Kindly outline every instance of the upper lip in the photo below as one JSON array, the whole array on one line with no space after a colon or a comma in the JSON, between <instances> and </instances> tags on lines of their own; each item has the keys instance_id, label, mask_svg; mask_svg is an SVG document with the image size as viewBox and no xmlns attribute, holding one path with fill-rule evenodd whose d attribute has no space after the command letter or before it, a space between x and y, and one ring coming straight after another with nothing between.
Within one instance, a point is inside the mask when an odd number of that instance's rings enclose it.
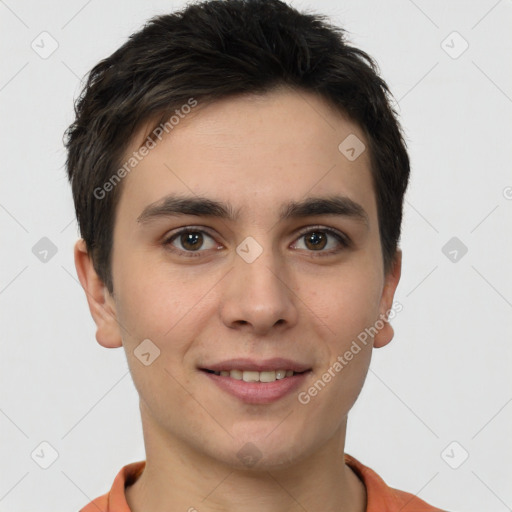
<instances>
[{"instance_id":1,"label":"upper lip","mask_svg":"<svg viewBox=\"0 0 512 512\"><path fill-rule=\"evenodd\" d=\"M204 369L216 371L229 371L233 370L250 371L259 371L292 370L295 372L303 372L312 368L308 365L284 358L275 358L263 360L257 360L246 358L235 358L202 366L201 369Z\"/></svg>"}]
</instances>

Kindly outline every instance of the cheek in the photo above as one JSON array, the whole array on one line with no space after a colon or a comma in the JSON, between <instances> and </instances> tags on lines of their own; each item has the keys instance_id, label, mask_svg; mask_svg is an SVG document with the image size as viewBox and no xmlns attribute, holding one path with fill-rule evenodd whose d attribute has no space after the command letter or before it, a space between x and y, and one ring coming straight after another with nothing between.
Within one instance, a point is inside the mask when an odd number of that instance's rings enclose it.
<instances>
[{"instance_id":1,"label":"cheek","mask_svg":"<svg viewBox=\"0 0 512 512\"><path fill-rule=\"evenodd\" d=\"M161 398L163 389L167 390L166 397L172 396L173 411L179 410L184 413L191 408L190 396L185 390L189 388L189 374L183 369L183 360L198 331L203 328L202 321L205 306L200 299L206 293L203 289L184 280L183 276L171 275L166 268L147 264L148 259L131 257L117 264L117 285L116 310L118 319L123 328L123 343L134 384L143 402L152 410L157 411L164 402ZM157 355L149 365L144 364L139 347L143 341L148 339L153 343L149 345L150 359ZM162 415L162 420L170 420L170 412L164 407L158 414Z\"/></svg>"},{"instance_id":2,"label":"cheek","mask_svg":"<svg viewBox=\"0 0 512 512\"><path fill-rule=\"evenodd\" d=\"M381 279L376 272L372 272L371 267L360 267L353 266L342 271L337 275L325 280L323 285L316 291L311 292L310 297L312 308L329 328L329 337L338 350L340 350L366 328L373 324L378 317L382 288Z\"/></svg>"},{"instance_id":3,"label":"cheek","mask_svg":"<svg viewBox=\"0 0 512 512\"><path fill-rule=\"evenodd\" d=\"M156 340L172 339L179 340L173 333L181 331L190 321L190 312L195 311L194 319L195 325L199 325L201 315L197 313L208 304L204 296L214 283L213 277L203 274L202 278L185 277L183 272L179 272L171 266L157 261L149 263L149 259L143 255L136 255L117 261L115 281L118 292L116 306L119 319L133 337L152 338Z\"/></svg>"},{"instance_id":4,"label":"cheek","mask_svg":"<svg viewBox=\"0 0 512 512\"><path fill-rule=\"evenodd\" d=\"M372 277L364 278L353 273L350 278L332 280L328 290L327 299L315 293L316 308L324 322L329 328L319 340L322 345L321 352L321 364L310 387L304 390L303 400L308 402L306 406L310 417L324 418L325 434L328 437L338 428L360 393L367 375L373 348L372 338L365 329L373 325L378 315L379 289Z\"/></svg>"}]
</instances>

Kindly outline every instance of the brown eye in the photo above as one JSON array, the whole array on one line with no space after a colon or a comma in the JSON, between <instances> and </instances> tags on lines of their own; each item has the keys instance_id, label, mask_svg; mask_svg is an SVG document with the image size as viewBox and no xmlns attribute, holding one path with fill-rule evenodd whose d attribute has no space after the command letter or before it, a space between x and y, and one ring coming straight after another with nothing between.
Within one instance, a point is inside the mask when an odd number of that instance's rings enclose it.
<instances>
[{"instance_id":1,"label":"brown eye","mask_svg":"<svg viewBox=\"0 0 512 512\"><path fill-rule=\"evenodd\" d=\"M179 231L168 237L163 243L164 246L174 252L189 256L196 255L190 253L198 253L197 256L205 250L217 247L217 245L211 236L207 234L204 230L187 228Z\"/></svg>"},{"instance_id":2,"label":"brown eye","mask_svg":"<svg viewBox=\"0 0 512 512\"><path fill-rule=\"evenodd\" d=\"M179 239L181 244L183 248L187 250L197 250L202 245L203 241L203 235L199 232L188 232L180 234Z\"/></svg>"},{"instance_id":3,"label":"brown eye","mask_svg":"<svg viewBox=\"0 0 512 512\"><path fill-rule=\"evenodd\" d=\"M304 231L300 234L299 241L303 240L306 251L312 253L319 253L312 255L319 256L327 256L338 252L346 248L350 247L350 240L342 233L329 228L316 227L318 228L311 229ZM301 249L303 247L295 247Z\"/></svg>"},{"instance_id":4,"label":"brown eye","mask_svg":"<svg viewBox=\"0 0 512 512\"><path fill-rule=\"evenodd\" d=\"M304 236L306 242L306 246L310 249L315 250L319 249L320 250L326 246L327 242L327 238L325 234L317 231L313 231Z\"/></svg>"}]
</instances>

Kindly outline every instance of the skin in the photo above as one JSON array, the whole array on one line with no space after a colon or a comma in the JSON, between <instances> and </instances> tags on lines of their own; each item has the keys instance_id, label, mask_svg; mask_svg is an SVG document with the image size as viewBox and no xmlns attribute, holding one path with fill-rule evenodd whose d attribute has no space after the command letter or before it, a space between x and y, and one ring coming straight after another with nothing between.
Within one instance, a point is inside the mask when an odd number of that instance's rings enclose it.
<instances>
[{"instance_id":1,"label":"skin","mask_svg":"<svg viewBox=\"0 0 512 512\"><path fill-rule=\"evenodd\" d=\"M199 108L178 124L124 179L115 221L112 260L114 291L112 296L96 274L82 239L75 246L76 269L97 328L96 339L104 348L124 347L132 376L139 395L146 454L146 470L126 491L128 504L133 512L181 510L220 511L364 511L367 502L364 486L344 461L347 415L363 386L373 349L386 345L394 335L389 322L306 406L297 401L297 391L306 390L347 350L359 334L392 308L393 298L400 277L402 253L398 250L390 272L384 274L376 205L368 150L350 162L337 147L351 133L368 145L361 129L314 95L281 89L265 95L230 98ZM283 357L308 363L312 369L302 388L271 404L246 404L215 386L198 367L234 357L266 358ZM146 206L176 192L228 202L241 211L237 222L187 215L163 218L144 224L136 220ZM347 196L367 211L368 225L353 218L327 215L278 221L279 206L286 201L334 194ZM163 243L168 235L185 226L208 228L197 258L183 254L187 247L179 236L173 242L174 253ZM328 233L326 248L313 248L298 231L315 225L339 230L353 241L347 249ZM236 247L249 235L260 244L264 252L250 265L237 254ZM162 351L150 366L144 366L133 354L143 339L150 339ZM248 441L255 445L262 457L250 468L236 455ZM127 155L138 148L149 130L145 125L133 140Z\"/></svg>"}]
</instances>

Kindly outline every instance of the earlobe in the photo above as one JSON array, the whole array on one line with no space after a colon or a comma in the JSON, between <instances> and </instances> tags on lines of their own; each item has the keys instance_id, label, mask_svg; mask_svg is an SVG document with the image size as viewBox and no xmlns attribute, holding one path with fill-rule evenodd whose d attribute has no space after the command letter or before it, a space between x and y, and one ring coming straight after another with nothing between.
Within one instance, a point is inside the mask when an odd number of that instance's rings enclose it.
<instances>
[{"instance_id":1,"label":"earlobe","mask_svg":"<svg viewBox=\"0 0 512 512\"><path fill-rule=\"evenodd\" d=\"M90 311L96 326L96 339L98 343L106 348L116 348L122 346L122 337L116 314L115 305L111 296L107 288L96 272L94 268L92 260L87 250L84 239L79 239L76 243L74 249L74 258L77 274L80 282L85 292Z\"/></svg>"},{"instance_id":2,"label":"earlobe","mask_svg":"<svg viewBox=\"0 0 512 512\"><path fill-rule=\"evenodd\" d=\"M397 249L391 268L385 277L385 282L381 298L379 313L378 325L380 328L374 338L374 348L380 348L388 344L393 339L394 333L393 328L387 318L389 313L392 309L394 296L401 275L402 253L401 249Z\"/></svg>"}]
</instances>

